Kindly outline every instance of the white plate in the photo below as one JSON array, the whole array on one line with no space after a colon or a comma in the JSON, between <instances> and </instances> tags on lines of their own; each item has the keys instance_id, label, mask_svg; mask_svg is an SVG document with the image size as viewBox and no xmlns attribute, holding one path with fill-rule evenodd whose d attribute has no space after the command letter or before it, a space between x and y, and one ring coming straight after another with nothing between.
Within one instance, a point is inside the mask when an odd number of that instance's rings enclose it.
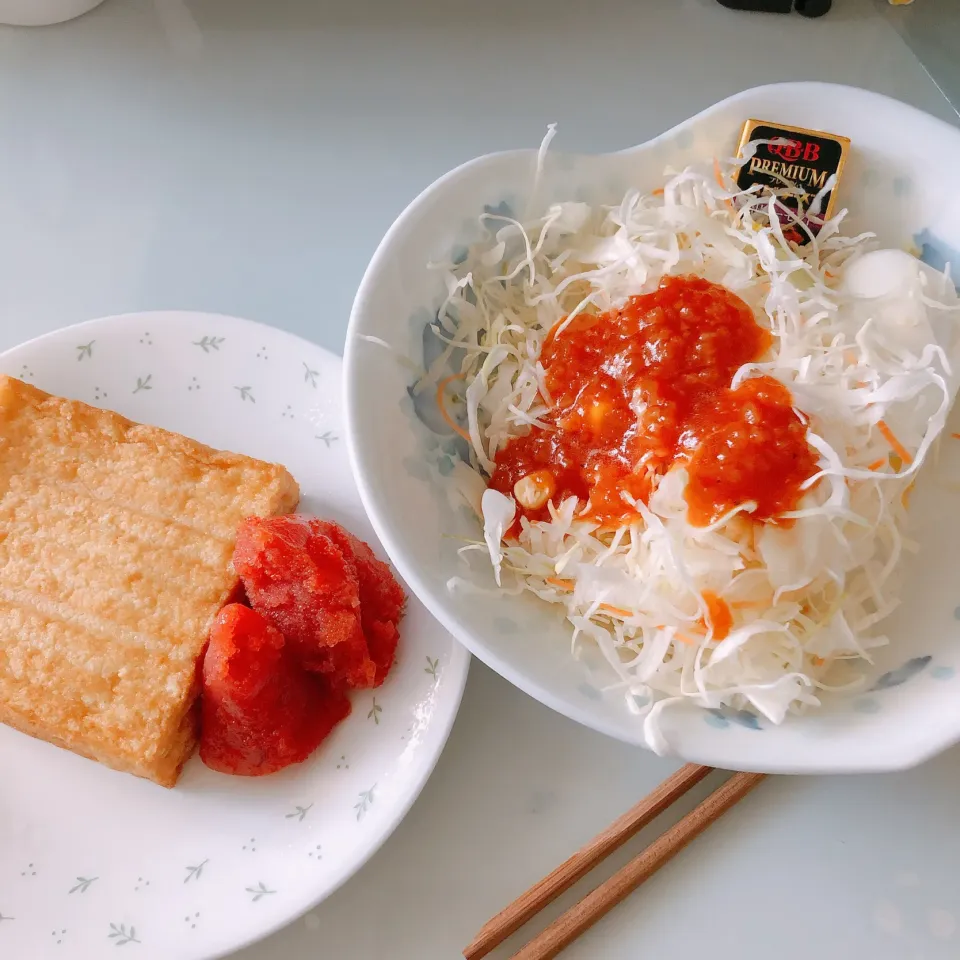
<instances>
[{"instance_id":1,"label":"white plate","mask_svg":"<svg viewBox=\"0 0 960 960\"><path fill-rule=\"evenodd\" d=\"M224 955L278 928L330 894L375 852L404 817L438 760L458 709L468 669L468 656L411 595L396 667L382 688L353 695L353 713L305 764L263 779L232 778L208 771L195 756L174 791L112 771L0 725L0 958L101 958L116 946L143 960L195 960ZM285 464L302 484L301 512L331 516L368 541L374 539L352 481L341 432L340 359L298 338L249 321L197 313L149 313L101 319L62 330L16 348L0 356L0 370L57 393L116 410L129 417L187 434L209 444Z\"/></svg>"},{"instance_id":2,"label":"white plate","mask_svg":"<svg viewBox=\"0 0 960 960\"><path fill-rule=\"evenodd\" d=\"M370 263L355 300L345 350L346 422L360 491L383 545L420 598L458 639L505 678L549 706L594 729L632 743L644 744L641 702L626 698L613 670L587 646L580 661L570 656L570 628L556 608L531 596L495 595L490 564L466 564L458 554L459 546L482 536L481 528L447 480L466 446L442 417L433 392L409 393L414 376L398 355L429 366L443 350L432 324L447 293L442 272L426 270L426 263L458 255L477 238L477 216L485 207L501 213L524 210L537 166L537 149L483 156L443 176L414 200L391 227ZM909 767L960 740L960 656L956 565L960 528L956 489L960 470L960 443L943 443L938 463L925 466L912 502L911 537L921 542L921 553L904 561L908 578L901 605L884 625L892 643L878 652L861 696L824 696L824 707L775 726L753 710L705 709L687 703L663 712L659 727L674 755L712 766L782 773L859 772ZM591 156L566 154L551 147L540 174L538 204L571 199L618 205L629 187L648 191L662 184L664 170L734 153L743 121L756 118L847 135L853 144L840 187L840 202L850 210L846 231L876 230L883 245L912 247L932 267L960 263L960 130L888 98L852 88L818 83L787 83L745 90L642 145L617 153ZM480 590L448 590L452 571ZM947 432L960 430L960 405Z\"/></svg>"},{"instance_id":3,"label":"white plate","mask_svg":"<svg viewBox=\"0 0 960 960\"><path fill-rule=\"evenodd\" d=\"M0 24L6 24L24 26L40 26L60 23L76 18L100 5L104 0L0 0Z\"/></svg>"}]
</instances>

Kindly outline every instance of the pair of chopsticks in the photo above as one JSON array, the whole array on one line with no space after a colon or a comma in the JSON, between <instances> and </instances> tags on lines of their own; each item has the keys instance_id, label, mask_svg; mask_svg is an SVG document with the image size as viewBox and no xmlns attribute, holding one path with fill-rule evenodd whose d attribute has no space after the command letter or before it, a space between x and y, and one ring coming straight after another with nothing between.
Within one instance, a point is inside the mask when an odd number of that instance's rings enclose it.
<instances>
[{"instance_id":1,"label":"pair of chopsticks","mask_svg":"<svg viewBox=\"0 0 960 960\"><path fill-rule=\"evenodd\" d=\"M514 954L511 960L551 960L659 869L764 779L765 774L737 773L622 868L598 886ZM466 960L480 960L664 811L712 772L712 768L688 763L582 848L489 921L463 951Z\"/></svg>"}]
</instances>

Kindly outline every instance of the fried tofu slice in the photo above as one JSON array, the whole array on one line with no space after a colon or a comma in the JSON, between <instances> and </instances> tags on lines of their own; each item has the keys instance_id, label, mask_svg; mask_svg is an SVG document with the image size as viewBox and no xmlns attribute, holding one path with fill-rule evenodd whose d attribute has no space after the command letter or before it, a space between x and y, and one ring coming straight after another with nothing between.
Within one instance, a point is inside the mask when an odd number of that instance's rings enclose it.
<instances>
[{"instance_id":1,"label":"fried tofu slice","mask_svg":"<svg viewBox=\"0 0 960 960\"><path fill-rule=\"evenodd\" d=\"M300 496L296 481L283 467L212 449L179 434L132 422L118 414L47 394L12 377L0 376L0 722L117 769L172 787L197 743L199 678L198 666L214 616L236 593L239 580L231 565L237 527L247 516L266 517L293 512Z\"/></svg>"}]
</instances>

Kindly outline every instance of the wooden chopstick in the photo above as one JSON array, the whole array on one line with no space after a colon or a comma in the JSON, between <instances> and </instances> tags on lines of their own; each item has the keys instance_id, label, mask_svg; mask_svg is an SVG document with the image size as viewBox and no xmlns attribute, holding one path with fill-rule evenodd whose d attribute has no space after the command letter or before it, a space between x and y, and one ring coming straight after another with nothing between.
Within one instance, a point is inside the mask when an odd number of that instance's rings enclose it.
<instances>
[{"instance_id":1,"label":"wooden chopstick","mask_svg":"<svg viewBox=\"0 0 960 960\"><path fill-rule=\"evenodd\" d=\"M697 807L684 817L620 870L596 888L513 955L512 960L550 960L607 913L748 793L764 778L765 774L736 773Z\"/></svg>"},{"instance_id":2,"label":"wooden chopstick","mask_svg":"<svg viewBox=\"0 0 960 960\"><path fill-rule=\"evenodd\" d=\"M647 796L549 874L529 889L484 925L474 939L463 951L466 960L480 960L596 866L610 854L651 822L710 773L712 768L688 763L672 775Z\"/></svg>"}]
</instances>

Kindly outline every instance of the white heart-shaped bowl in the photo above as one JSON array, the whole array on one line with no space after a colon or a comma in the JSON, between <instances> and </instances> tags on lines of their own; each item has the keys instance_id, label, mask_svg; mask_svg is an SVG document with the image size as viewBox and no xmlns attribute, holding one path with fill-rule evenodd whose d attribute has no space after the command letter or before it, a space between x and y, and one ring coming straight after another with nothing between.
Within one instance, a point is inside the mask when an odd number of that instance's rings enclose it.
<instances>
[{"instance_id":1,"label":"white heart-shaped bowl","mask_svg":"<svg viewBox=\"0 0 960 960\"><path fill-rule=\"evenodd\" d=\"M448 590L447 581L454 573L491 588L493 576L457 557L464 538L478 540L481 529L471 513L448 498L443 474L459 454L458 441L441 419L431 397L410 398L414 374L397 355L422 363L436 338L424 334L445 294L439 277L425 267L476 237L477 216L485 206L520 208L531 187L537 151L523 150L481 157L445 175L414 200L388 231L366 271L352 311L345 353L345 390L350 452L361 496L384 547L416 595L465 646L516 686L568 717L626 742L643 744L642 722L620 693L603 692L608 677L571 658L569 629L552 607L531 596L487 596ZM774 726L750 711L708 710L686 704L662 712L661 728L672 752L688 760L725 768L787 773L876 771L910 767L960 739L960 582L950 562L960 557L960 441L947 440L937 463L928 464L913 498L912 534L922 543L920 553L910 560L903 605L886 624L892 642L879 656L862 693L826 699L822 708ZM649 191L662 183L664 169L734 153L742 123L753 117L842 134L853 141L840 189L840 202L851 211L846 231L873 230L885 246L918 247L926 261L941 268L960 247L960 131L899 102L858 89L818 83L788 83L750 89L712 107L649 142L619 153L591 156L549 153L538 199L618 203L629 186Z\"/></svg>"}]
</instances>

